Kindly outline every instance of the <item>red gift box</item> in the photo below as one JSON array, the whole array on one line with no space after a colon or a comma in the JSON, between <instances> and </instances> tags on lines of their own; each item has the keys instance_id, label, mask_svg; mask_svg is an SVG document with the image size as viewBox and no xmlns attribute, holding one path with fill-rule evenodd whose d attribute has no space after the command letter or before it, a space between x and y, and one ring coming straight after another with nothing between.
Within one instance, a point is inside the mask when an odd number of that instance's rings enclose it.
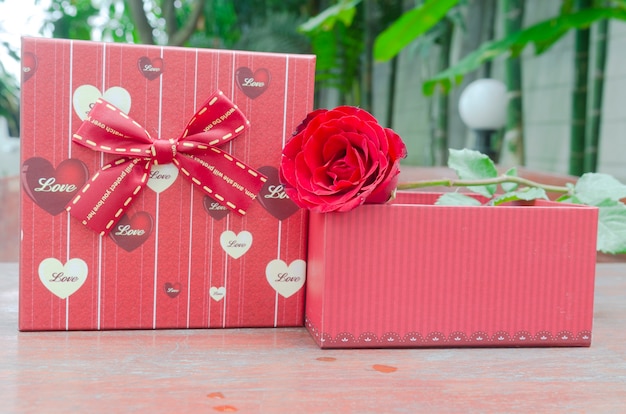
<instances>
[{"instance_id":1,"label":"red gift box","mask_svg":"<svg viewBox=\"0 0 626 414\"><path fill-rule=\"evenodd\" d=\"M24 330L68 330L299 326L303 325L307 213L297 208L283 193L277 171L284 143L312 108L315 56L166 47L30 38L22 39L22 183L19 329ZM141 189L104 235L90 229L66 211L67 204L76 200L86 182L93 186L112 162L115 166L120 156L106 152L107 145L90 148L91 137L83 137L87 147L72 141L82 123L90 122L111 134L120 132L88 116L99 97L125 113L155 139L180 138L182 131L213 103L204 103L218 91L224 91L219 97L232 101L227 112L203 115L215 120L202 131L214 135L232 114L243 114L250 124L227 143L204 146L199 169L213 162L208 153L212 148L230 163L268 177L243 216L225 205L237 186L226 173L219 176L216 182L231 184L224 197L194 184L195 174L169 161L152 166ZM107 192L85 220L110 206ZM127 186L122 178L109 187L117 195L116 185ZM162 157L162 145L154 157Z\"/></svg>"},{"instance_id":2,"label":"red gift box","mask_svg":"<svg viewBox=\"0 0 626 414\"><path fill-rule=\"evenodd\" d=\"M440 194L412 192L399 192L395 202L387 205L365 205L347 213L310 213L305 324L319 346L325 348L530 346L590 346L591 338L598 212L596 208L538 200L524 205L505 205L494 207L454 207L433 205Z\"/></svg>"}]
</instances>

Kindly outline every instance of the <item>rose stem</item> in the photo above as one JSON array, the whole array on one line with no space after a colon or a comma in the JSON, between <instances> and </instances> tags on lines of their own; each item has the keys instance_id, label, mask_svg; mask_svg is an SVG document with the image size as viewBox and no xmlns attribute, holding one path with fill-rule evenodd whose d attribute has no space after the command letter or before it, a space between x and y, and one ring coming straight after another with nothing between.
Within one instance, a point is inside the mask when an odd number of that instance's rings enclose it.
<instances>
[{"instance_id":1,"label":"rose stem","mask_svg":"<svg viewBox=\"0 0 626 414\"><path fill-rule=\"evenodd\" d=\"M428 180L419 181L407 183L400 183L397 188L400 190L405 190L419 188L439 186L452 187L482 186L495 184L508 183L516 183L527 186L541 188L549 192L564 193L568 193L570 189L564 186L555 186L536 182L521 177L504 175L500 175L500 176L488 179L472 180L450 179Z\"/></svg>"}]
</instances>

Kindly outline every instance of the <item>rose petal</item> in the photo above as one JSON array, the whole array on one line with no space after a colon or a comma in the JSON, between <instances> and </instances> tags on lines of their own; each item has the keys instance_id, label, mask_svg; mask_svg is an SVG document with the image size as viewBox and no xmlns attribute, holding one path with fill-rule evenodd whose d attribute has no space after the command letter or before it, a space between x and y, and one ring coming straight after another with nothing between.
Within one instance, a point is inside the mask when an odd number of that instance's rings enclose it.
<instances>
[{"instance_id":1,"label":"rose petal","mask_svg":"<svg viewBox=\"0 0 626 414\"><path fill-rule=\"evenodd\" d=\"M281 163L279 167L279 180L284 184L288 184L294 186L296 182L296 172L295 163L289 159L283 158Z\"/></svg>"},{"instance_id":2,"label":"rose petal","mask_svg":"<svg viewBox=\"0 0 626 414\"><path fill-rule=\"evenodd\" d=\"M320 212L341 211L347 211L359 205L363 204L364 198L359 195L349 192L351 193L337 194L318 198L318 203L319 209L315 210ZM314 197L311 198L314 200Z\"/></svg>"},{"instance_id":3,"label":"rose petal","mask_svg":"<svg viewBox=\"0 0 626 414\"><path fill-rule=\"evenodd\" d=\"M351 144L345 135L336 134L329 137L324 143L321 151L323 161L327 164L331 163L337 159L345 157L347 150L347 148L351 146Z\"/></svg>"},{"instance_id":4,"label":"rose petal","mask_svg":"<svg viewBox=\"0 0 626 414\"><path fill-rule=\"evenodd\" d=\"M283 155L290 159L294 159L297 154L301 152L302 148L302 135L295 135L290 140L286 142L285 146L282 151Z\"/></svg>"},{"instance_id":5,"label":"rose petal","mask_svg":"<svg viewBox=\"0 0 626 414\"><path fill-rule=\"evenodd\" d=\"M388 176L386 180L379 184L371 194L366 198L365 203L370 204L379 204L386 203L391 197L397 186L399 169L397 172Z\"/></svg>"},{"instance_id":6,"label":"rose petal","mask_svg":"<svg viewBox=\"0 0 626 414\"><path fill-rule=\"evenodd\" d=\"M354 183L348 180L342 179L337 179L328 173L327 169L320 167L313 174L311 178L311 185L309 189L312 192L319 195L330 195L355 188L356 188L358 183Z\"/></svg>"},{"instance_id":7,"label":"rose petal","mask_svg":"<svg viewBox=\"0 0 626 414\"><path fill-rule=\"evenodd\" d=\"M310 122L319 115L323 114L329 110L326 109L317 109L317 110L310 112L304 120L297 126L295 131L293 134L294 136L298 134L303 131Z\"/></svg>"},{"instance_id":8,"label":"rose petal","mask_svg":"<svg viewBox=\"0 0 626 414\"><path fill-rule=\"evenodd\" d=\"M399 159L406 156L406 148L398 135L390 129L383 128L370 113L359 108L348 106L342 106L329 111L325 110L313 111L296 129L294 137L285 145L280 171L280 180L284 182L286 194L299 206L322 212L337 211L348 211L365 202L385 202L395 187L399 170Z\"/></svg>"},{"instance_id":9,"label":"rose petal","mask_svg":"<svg viewBox=\"0 0 626 414\"><path fill-rule=\"evenodd\" d=\"M390 129L386 128L385 127L384 131L387 137L389 144L389 151L390 159L395 160L407 157L407 150L405 145L400 136Z\"/></svg>"},{"instance_id":10,"label":"rose petal","mask_svg":"<svg viewBox=\"0 0 626 414\"><path fill-rule=\"evenodd\" d=\"M332 110L339 113L343 113L345 115L352 115L357 117L363 122L372 122L378 124L377 119L371 114L363 109L352 106L340 106Z\"/></svg>"}]
</instances>

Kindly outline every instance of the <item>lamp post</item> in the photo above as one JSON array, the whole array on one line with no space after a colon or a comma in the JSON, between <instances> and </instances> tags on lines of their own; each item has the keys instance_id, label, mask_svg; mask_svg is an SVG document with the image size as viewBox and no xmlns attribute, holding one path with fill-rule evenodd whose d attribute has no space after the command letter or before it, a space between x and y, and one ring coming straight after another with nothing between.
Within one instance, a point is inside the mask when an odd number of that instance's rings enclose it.
<instances>
[{"instance_id":1,"label":"lamp post","mask_svg":"<svg viewBox=\"0 0 626 414\"><path fill-rule=\"evenodd\" d=\"M468 127L473 130L476 136L476 140L475 149L490 157L495 162L497 162L498 155L493 146L492 137L494 133L505 125L506 119L506 112L508 100L506 87L501 81L493 79L479 79L470 83L462 92L459 101L459 110L461 118Z\"/></svg>"}]
</instances>

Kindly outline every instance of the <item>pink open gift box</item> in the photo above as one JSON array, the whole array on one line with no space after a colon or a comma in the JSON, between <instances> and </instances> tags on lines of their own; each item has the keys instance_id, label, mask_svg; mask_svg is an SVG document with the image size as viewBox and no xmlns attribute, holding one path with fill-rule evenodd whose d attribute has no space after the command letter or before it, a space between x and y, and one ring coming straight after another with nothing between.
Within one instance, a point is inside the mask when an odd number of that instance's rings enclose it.
<instances>
[{"instance_id":1,"label":"pink open gift box","mask_svg":"<svg viewBox=\"0 0 626 414\"><path fill-rule=\"evenodd\" d=\"M347 213L310 214L305 325L319 346L325 348L426 347L486 346L590 346L591 340L598 212L596 208L544 201L493 207L454 207L433 205L439 194L412 192L399 192L395 201L387 205L365 205Z\"/></svg>"},{"instance_id":2,"label":"pink open gift box","mask_svg":"<svg viewBox=\"0 0 626 414\"><path fill-rule=\"evenodd\" d=\"M24 330L59 330L303 326L307 214L285 197L277 177L282 147L312 107L315 66L315 56L167 47L30 38L22 39L22 183L19 329ZM131 117L155 138L166 139L179 137L191 119L218 89L235 104L250 122L249 129L219 148L234 158L266 175L268 180L243 217L205 193L171 163L153 166L146 187L137 195L109 235L100 236L67 213L65 207L103 166L120 157L81 146L71 141L98 98L106 99ZM213 132L235 109L213 115ZM218 180L223 186L228 177L224 173Z\"/></svg>"}]
</instances>

